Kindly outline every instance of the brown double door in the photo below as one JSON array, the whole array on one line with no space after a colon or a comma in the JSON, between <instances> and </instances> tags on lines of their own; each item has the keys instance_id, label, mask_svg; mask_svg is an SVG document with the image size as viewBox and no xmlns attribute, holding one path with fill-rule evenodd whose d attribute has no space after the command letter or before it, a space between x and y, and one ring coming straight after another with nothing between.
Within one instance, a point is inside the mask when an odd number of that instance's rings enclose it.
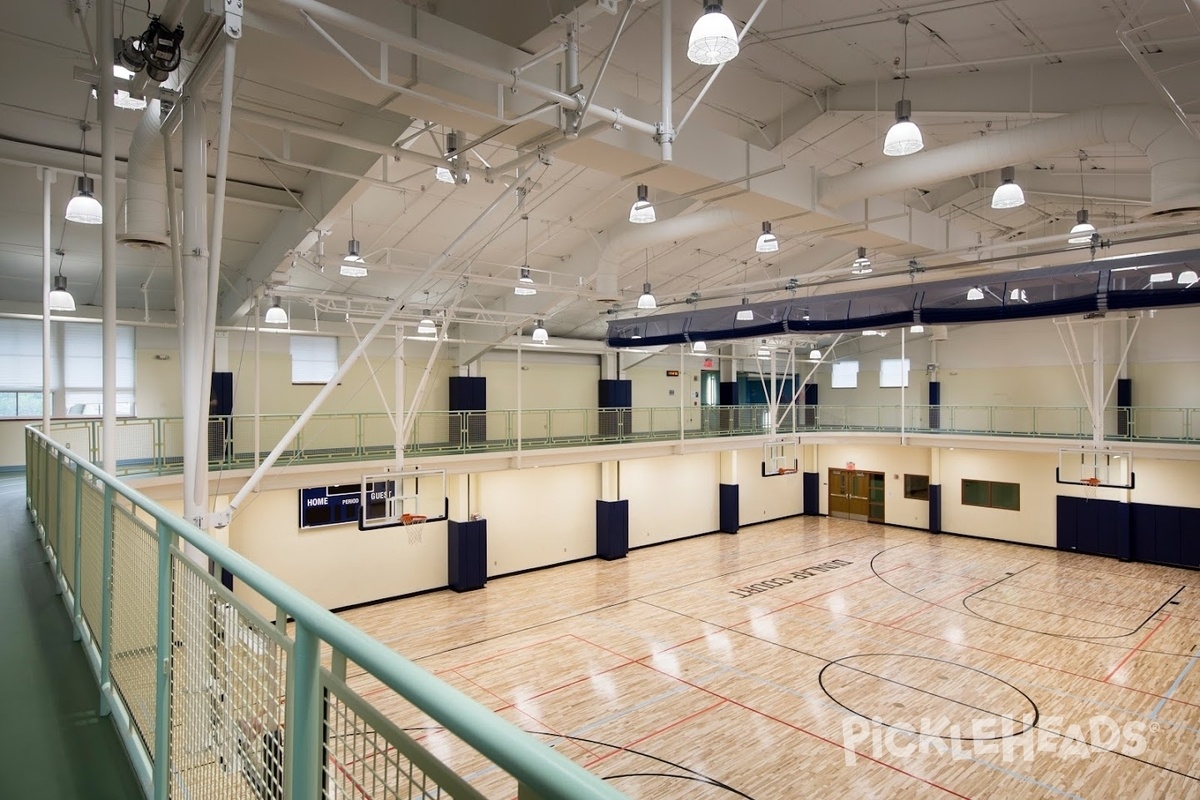
<instances>
[{"instance_id":1,"label":"brown double door","mask_svg":"<svg viewBox=\"0 0 1200 800\"><path fill-rule=\"evenodd\" d=\"M828 484L828 507L830 516L873 522L883 522L885 517L884 512L884 473L856 470L830 468Z\"/></svg>"}]
</instances>

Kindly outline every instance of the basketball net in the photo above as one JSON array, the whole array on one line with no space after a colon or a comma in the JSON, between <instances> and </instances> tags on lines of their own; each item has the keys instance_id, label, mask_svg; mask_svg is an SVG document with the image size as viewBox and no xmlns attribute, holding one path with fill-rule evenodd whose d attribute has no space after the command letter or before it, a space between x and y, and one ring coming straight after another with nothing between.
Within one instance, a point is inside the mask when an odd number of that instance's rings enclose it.
<instances>
[{"instance_id":1,"label":"basketball net","mask_svg":"<svg viewBox=\"0 0 1200 800\"><path fill-rule=\"evenodd\" d=\"M1082 479L1082 483L1084 486L1084 491L1086 499L1096 499L1098 488L1101 482L1099 478L1092 477Z\"/></svg>"},{"instance_id":2,"label":"basketball net","mask_svg":"<svg viewBox=\"0 0 1200 800\"><path fill-rule=\"evenodd\" d=\"M425 515L403 514L401 518L401 522L406 529L408 537L408 541L410 545L420 544L422 541L423 528L427 518Z\"/></svg>"}]
</instances>

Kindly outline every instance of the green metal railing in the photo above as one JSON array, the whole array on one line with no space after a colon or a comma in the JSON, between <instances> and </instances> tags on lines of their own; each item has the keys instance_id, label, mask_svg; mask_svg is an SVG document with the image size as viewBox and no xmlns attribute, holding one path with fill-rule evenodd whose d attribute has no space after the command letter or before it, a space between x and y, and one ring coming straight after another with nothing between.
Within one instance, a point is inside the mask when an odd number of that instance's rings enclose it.
<instances>
[{"instance_id":1,"label":"green metal railing","mask_svg":"<svg viewBox=\"0 0 1200 800\"><path fill-rule=\"evenodd\" d=\"M715 437L760 436L770 432L767 407L762 405L731 406L651 407L624 409L539 409L417 413L405 450L409 456L601 445ZM822 405L783 411L775 430L780 434L859 431L1087 439L1092 436L1090 416L1086 408L1039 406L852 406ZM346 461L394 457L395 429L386 413L315 415L281 457L282 463ZM118 420L117 474L180 472L184 448L181 418L130 418ZM236 469L256 466L255 452L265 457L295 421L298 415L213 417L209 432L209 459L213 468ZM1125 433L1107 436L1113 441L1200 443L1200 408L1141 407L1106 411L1106 430L1118 431L1117 414L1123 415ZM55 421L50 429L57 442L93 462L101 461L99 420Z\"/></svg>"},{"instance_id":2,"label":"green metal railing","mask_svg":"<svg viewBox=\"0 0 1200 800\"><path fill-rule=\"evenodd\" d=\"M624 795L557 752L545 746L110 475L30 427L26 429L27 502L67 608L99 684L101 711L112 715L148 798L483 798L487 796L572 800L614 800ZM403 721L431 719L459 740L434 755L405 731ZM270 622L213 577L225 571L276 609ZM387 716L347 684L347 663L356 665L354 685L381 684L396 694L386 696Z\"/></svg>"}]
</instances>

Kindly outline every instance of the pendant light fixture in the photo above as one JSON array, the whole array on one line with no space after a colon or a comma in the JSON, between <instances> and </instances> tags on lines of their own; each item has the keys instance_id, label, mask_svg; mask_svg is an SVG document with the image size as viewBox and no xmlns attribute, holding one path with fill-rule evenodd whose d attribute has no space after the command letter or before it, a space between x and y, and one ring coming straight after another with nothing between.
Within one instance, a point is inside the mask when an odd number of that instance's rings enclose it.
<instances>
[{"instance_id":1,"label":"pendant light fixture","mask_svg":"<svg viewBox=\"0 0 1200 800\"><path fill-rule=\"evenodd\" d=\"M764 221L762 224L762 232L756 242L756 252L761 253L766 253L777 252L779 249L779 243L777 237L772 233L770 221Z\"/></svg>"},{"instance_id":2,"label":"pendant light fixture","mask_svg":"<svg viewBox=\"0 0 1200 800\"><path fill-rule=\"evenodd\" d=\"M365 262L360 253L360 243L354 236L354 208L352 204L350 212L351 222L351 237L348 243L348 251L344 258L339 271L342 276L356 278L366 277L368 273Z\"/></svg>"},{"instance_id":3,"label":"pendant light fixture","mask_svg":"<svg viewBox=\"0 0 1200 800\"><path fill-rule=\"evenodd\" d=\"M80 148L83 162L83 174L78 177L76 183L76 193L68 203L65 212L65 220L72 222L93 225L98 225L102 223L103 216L101 202L94 197L94 183L92 178L87 175L86 166L86 134L92 126L86 121L86 107L85 118L80 124L81 132L81 144Z\"/></svg>"},{"instance_id":4,"label":"pendant light fixture","mask_svg":"<svg viewBox=\"0 0 1200 800\"><path fill-rule=\"evenodd\" d=\"M646 251L646 270L645 275L646 279L643 286L643 292L637 302L637 308L641 310L655 310L657 307L656 299L652 293L648 273L649 265L648 248Z\"/></svg>"},{"instance_id":5,"label":"pendant light fixture","mask_svg":"<svg viewBox=\"0 0 1200 800\"><path fill-rule=\"evenodd\" d=\"M966 299L969 301L978 301L984 299L984 293L982 289L978 287L973 287L967 291Z\"/></svg>"},{"instance_id":6,"label":"pendant light fixture","mask_svg":"<svg viewBox=\"0 0 1200 800\"><path fill-rule=\"evenodd\" d=\"M915 153L923 149L923 137L917 125L910 121L911 113L911 102L905 98L907 79L907 31L910 18L908 14L901 14L897 20L904 28L904 37L902 71L902 95L895 108L895 122L886 135L883 151L886 156L901 156Z\"/></svg>"},{"instance_id":7,"label":"pendant light fixture","mask_svg":"<svg viewBox=\"0 0 1200 800\"><path fill-rule=\"evenodd\" d=\"M1081 207L1076 216L1077 222L1069 232L1068 244L1089 244L1097 230L1089 221L1089 215L1087 209L1082 206L1086 205L1084 187L1083 163L1086 158L1086 154L1082 149L1079 153L1079 171L1081 192Z\"/></svg>"},{"instance_id":8,"label":"pendant light fixture","mask_svg":"<svg viewBox=\"0 0 1200 800\"><path fill-rule=\"evenodd\" d=\"M520 267L518 284L514 289L515 296L532 296L537 294L528 264L529 258L529 222L528 215L522 215L525 225L525 255L523 265Z\"/></svg>"},{"instance_id":9,"label":"pendant light fixture","mask_svg":"<svg viewBox=\"0 0 1200 800\"><path fill-rule=\"evenodd\" d=\"M852 264L851 274L856 275L863 275L870 274L873 270L871 261L867 255L867 249L864 247L858 247L857 256Z\"/></svg>"},{"instance_id":10,"label":"pendant light fixture","mask_svg":"<svg viewBox=\"0 0 1200 800\"><path fill-rule=\"evenodd\" d=\"M60 257L58 272L53 278L53 287L47 297L49 311L67 311L72 312L76 310L76 305L73 297L67 289L67 280L62 274L62 267L65 255L62 250L55 251Z\"/></svg>"},{"instance_id":11,"label":"pendant light fixture","mask_svg":"<svg viewBox=\"0 0 1200 800\"><path fill-rule=\"evenodd\" d=\"M629 217L630 223L643 224L652 223L656 221L656 216L654 207L648 200L648 186L640 183L637 187L637 198L631 207Z\"/></svg>"},{"instance_id":12,"label":"pendant light fixture","mask_svg":"<svg viewBox=\"0 0 1200 800\"><path fill-rule=\"evenodd\" d=\"M809 361L820 361L822 358L822 352L818 349L814 349L810 351L809 356Z\"/></svg>"},{"instance_id":13,"label":"pendant light fixture","mask_svg":"<svg viewBox=\"0 0 1200 800\"><path fill-rule=\"evenodd\" d=\"M696 341L692 343L692 352L707 352L707 347L706 342L701 340L702 341Z\"/></svg>"},{"instance_id":14,"label":"pendant light fixture","mask_svg":"<svg viewBox=\"0 0 1200 800\"><path fill-rule=\"evenodd\" d=\"M287 313L280 304L280 300L278 296L274 296L272 306L266 312L263 319L264 323L283 325L287 324L289 319Z\"/></svg>"},{"instance_id":15,"label":"pendant light fixture","mask_svg":"<svg viewBox=\"0 0 1200 800\"><path fill-rule=\"evenodd\" d=\"M422 312L422 318L419 322L417 328L417 333L423 335L435 335L437 332L437 327L432 317L430 309L426 308Z\"/></svg>"},{"instance_id":16,"label":"pendant light fixture","mask_svg":"<svg viewBox=\"0 0 1200 800\"><path fill-rule=\"evenodd\" d=\"M735 318L738 321L753 321L754 317L754 312L749 306L748 298L744 296L741 300L741 306L737 312Z\"/></svg>"},{"instance_id":17,"label":"pendant light fixture","mask_svg":"<svg viewBox=\"0 0 1200 800\"><path fill-rule=\"evenodd\" d=\"M909 332L915 334L923 333L925 329L923 325L919 324L915 324L910 327Z\"/></svg>"},{"instance_id":18,"label":"pendant light fixture","mask_svg":"<svg viewBox=\"0 0 1200 800\"><path fill-rule=\"evenodd\" d=\"M537 319L536 326L532 333L532 341L541 344L545 344L548 340L548 333L544 326L544 319Z\"/></svg>"},{"instance_id":19,"label":"pendant light fixture","mask_svg":"<svg viewBox=\"0 0 1200 800\"><path fill-rule=\"evenodd\" d=\"M992 209L1007 209L1019 207L1025 204L1025 197L1022 189L1015 181L1015 167L1009 166L1001 169L1001 183L994 192L991 203Z\"/></svg>"},{"instance_id":20,"label":"pendant light fixture","mask_svg":"<svg viewBox=\"0 0 1200 800\"><path fill-rule=\"evenodd\" d=\"M689 39L687 55L692 62L705 66L718 65L729 61L736 57L739 51L738 36L731 19L723 13L723 0L705 0L704 13L694 24Z\"/></svg>"}]
</instances>

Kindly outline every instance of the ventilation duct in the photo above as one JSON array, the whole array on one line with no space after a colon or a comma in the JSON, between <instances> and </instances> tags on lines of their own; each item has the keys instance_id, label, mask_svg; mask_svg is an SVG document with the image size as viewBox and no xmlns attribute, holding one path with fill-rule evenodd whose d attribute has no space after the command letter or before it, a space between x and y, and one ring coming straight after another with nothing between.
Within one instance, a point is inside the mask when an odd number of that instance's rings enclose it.
<instances>
[{"instance_id":1,"label":"ventilation duct","mask_svg":"<svg viewBox=\"0 0 1200 800\"><path fill-rule=\"evenodd\" d=\"M166 249L170 244L165 177L165 159L161 134L161 103L157 100L150 100L130 144L126 177L126 198L119 215L117 241L129 247L144 249Z\"/></svg>"},{"instance_id":2,"label":"ventilation duct","mask_svg":"<svg viewBox=\"0 0 1200 800\"><path fill-rule=\"evenodd\" d=\"M821 178L818 189L818 204L830 209L867 197L933 184L967 175L1048 157L1102 144L1129 143L1145 153L1151 164L1151 204L1148 217L1200 213L1200 144L1169 110L1152 104L1129 104L1097 107L905 157L844 174Z\"/></svg>"},{"instance_id":3,"label":"ventilation duct","mask_svg":"<svg viewBox=\"0 0 1200 800\"><path fill-rule=\"evenodd\" d=\"M749 305L754 312L753 322L737 321L737 312L748 306L738 305L609 321L606 342L611 347L639 347L675 344L701 340L709 342L791 334L848 332L906 326L917 322L942 325L989 322L1094 313L1110 310L1200 305L1200 283L1185 281L1185 273L1194 273L1200 263L1200 249L1180 252L1126 257L1094 262L875 289L868 291L786 299Z\"/></svg>"},{"instance_id":4,"label":"ventilation duct","mask_svg":"<svg viewBox=\"0 0 1200 800\"><path fill-rule=\"evenodd\" d=\"M649 225L626 224L619 227L611 234L601 249L595 273L595 290L603 300L617 301L622 299L618 286L618 279L622 263L638 251L651 247L712 232L750 224L759 225L758 217L722 208L707 208L694 213L661 220Z\"/></svg>"}]
</instances>

